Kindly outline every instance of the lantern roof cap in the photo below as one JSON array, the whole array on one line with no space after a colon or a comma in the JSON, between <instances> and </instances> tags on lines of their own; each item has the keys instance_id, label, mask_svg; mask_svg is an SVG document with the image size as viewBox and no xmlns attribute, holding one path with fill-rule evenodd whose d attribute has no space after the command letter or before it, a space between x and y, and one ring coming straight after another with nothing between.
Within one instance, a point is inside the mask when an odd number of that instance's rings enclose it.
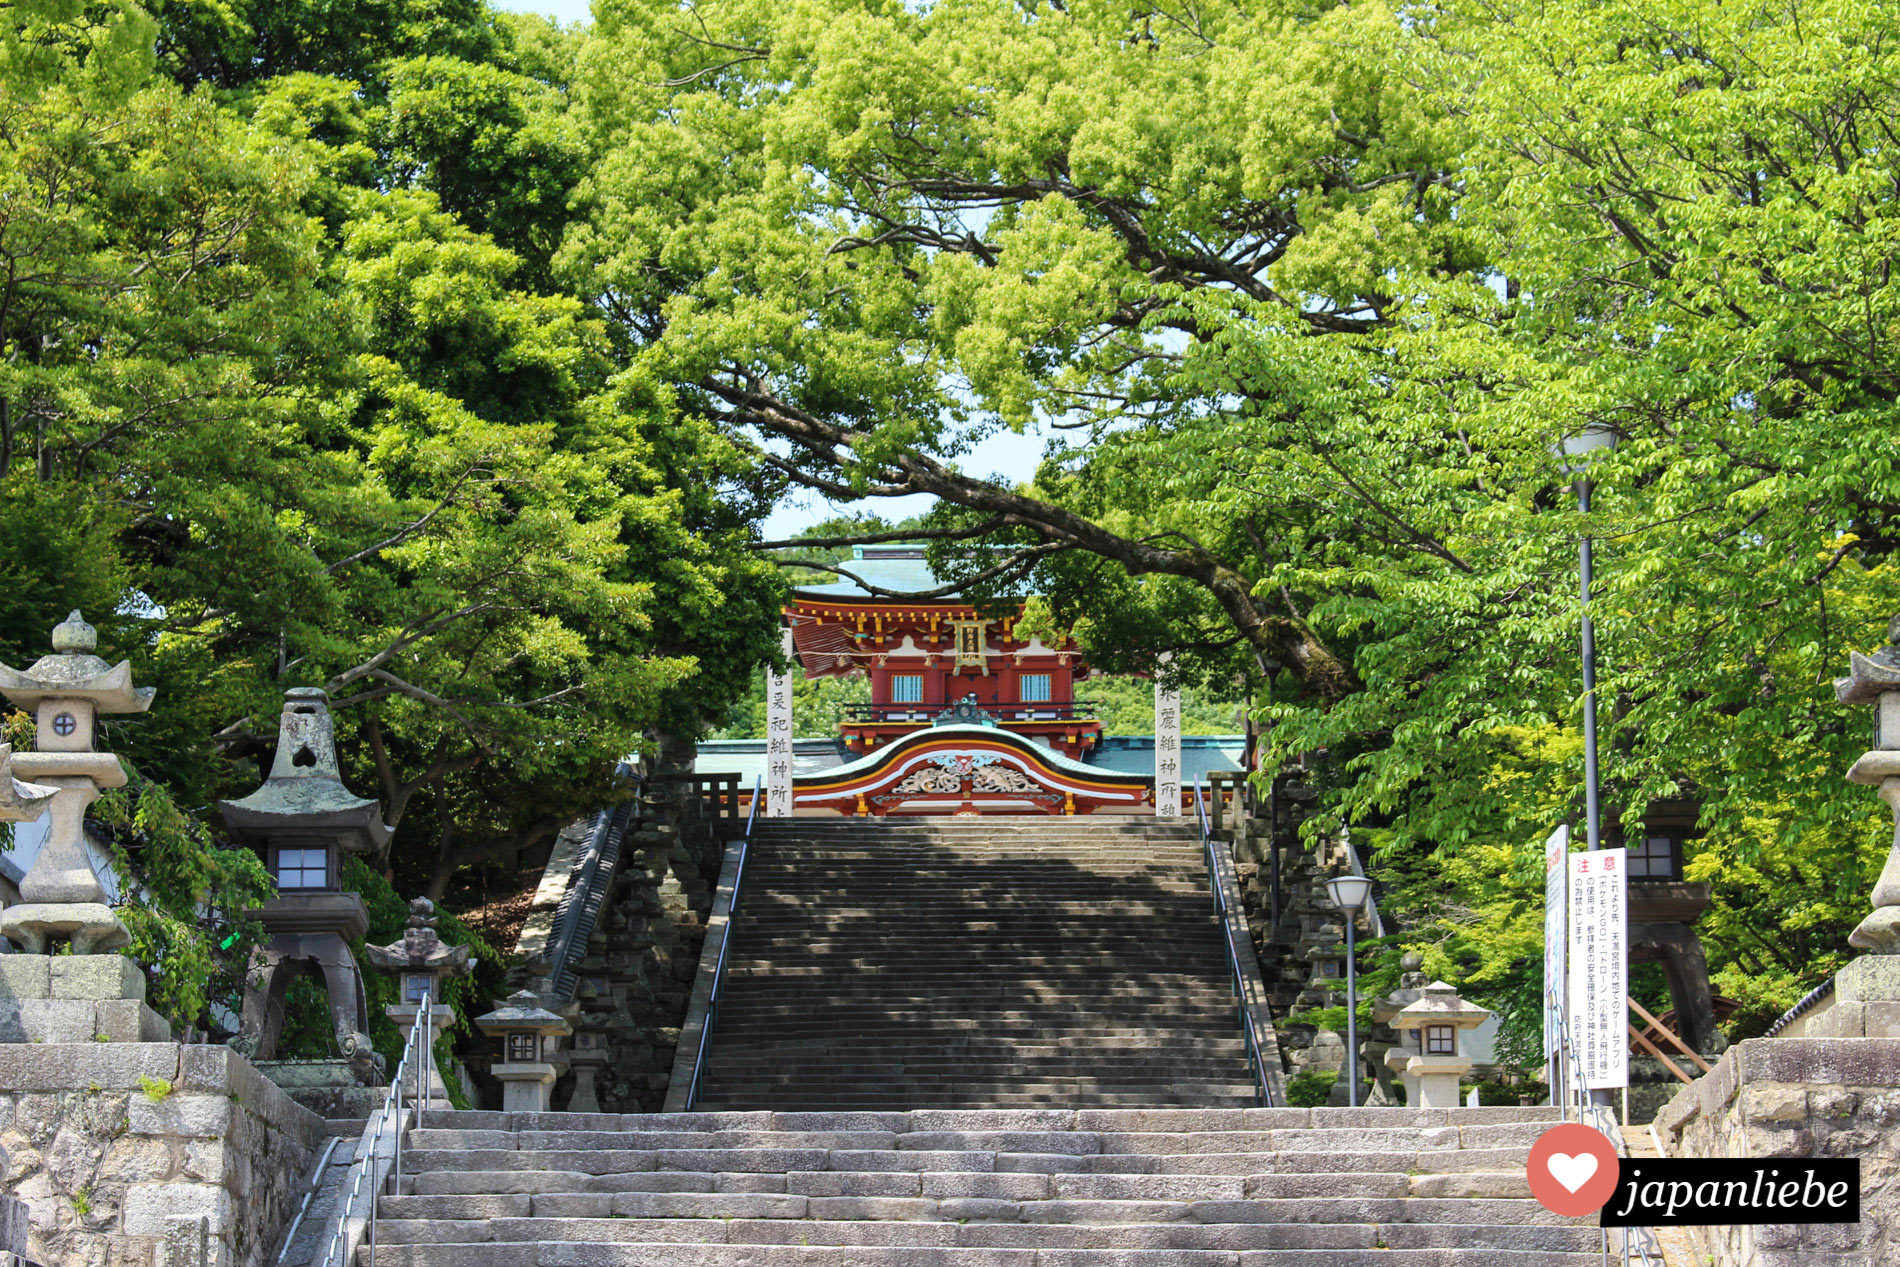
<instances>
[{"instance_id":1,"label":"lantern roof cap","mask_svg":"<svg viewBox=\"0 0 1900 1267\"><path fill-rule=\"evenodd\" d=\"M346 853L372 853L380 850L392 833L383 822L379 802L355 796L341 781L327 694L319 688L294 688L285 692L276 753L271 771L262 786L244 798L221 802L219 808L231 832L256 847L287 833L332 836Z\"/></svg>"},{"instance_id":2,"label":"lantern roof cap","mask_svg":"<svg viewBox=\"0 0 1900 1267\"><path fill-rule=\"evenodd\" d=\"M572 1027L565 1019L541 1006L539 997L533 992L524 989L509 996L494 1010L475 1018L473 1023L486 1032L492 1034L513 1030L533 1029L544 1035L553 1034L565 1035L572 1032Z\"/></svg>"},{"instance_id":3,"label":"lantern roof cap","mask_svg":"<svg viewBox=\"0 0 1900 1267\"><path fill-rule=\"evenodd\" d=\"M89 700L101 714L146 712L156 694L155 687L133 688L129 660L114 666L96 655L97 634L76 609L52 631L53 653L38 660L23 673L0 663L0 692L17 705L30 706L47 699L66 698Z\"/></svg>"},{"instance_id":4,"label":"lantern roof cap","mask_svg":"<svg viewBox=\"0 0 1900 1267\"><path fill-rule=\"evenodd\" d=\"M1887 644L1868 657L1854 651L1850 653L1849 675L1833 682L1839 702L1848 704L1874 702L1882 693L1900 690L1900 616L1895 616L1889 623Z\"/></svg>"},{"instance_id":5,"label":"lantern roof cap","mask_svg":"<svg viewBox=\"0 0 1900 1267\"><path fill-rule=\"evenodd\" d=\"M1451 985L1437 980L1419 990L1419 997L1395 1015L1389 1023L1396 1030L1418 1029L1430 1025L1451 1025L1461 1029L1476 1028L1492 1015L1489 1010L1463 1000Z\"/></svg>"},{"instance_id":6,"label":"lantern roof cap","mask_svg":"<svg viewBox=\"0 0 1900 1267\"><path fill-rule=\"evenodd\" d=\"M365 952L373 966L401 972L428 973L437 977L466 975L471 969L469 946L450 946L441 942L435 928L434 903L425 897L418 897L410 902L411 913L401 939L386 946L367 946Z\"/></svg>"}]
</instances>

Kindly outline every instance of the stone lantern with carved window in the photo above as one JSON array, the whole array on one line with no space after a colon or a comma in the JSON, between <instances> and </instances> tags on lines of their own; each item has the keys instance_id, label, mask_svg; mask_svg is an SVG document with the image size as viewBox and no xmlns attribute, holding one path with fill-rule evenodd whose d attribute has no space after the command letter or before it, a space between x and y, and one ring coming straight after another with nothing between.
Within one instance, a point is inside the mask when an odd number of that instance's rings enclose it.
<instances>
[{"instance_id":1,"label":"stone lantern with carved window","mask_svg":"<svg viewBox=\"0 0 1900 1267\"><path fill-rule=\"evenodd\" d=\"M402 939L387 946L365 948L372 965L396 974L401 986L401 1002L388 1006L384 1012L398 1025L406 1048L417 1027L426 1026L425 1050L431 1053L437 1036L454 1020L454 1010L441 1001L443 984L451 977L467 976L472 969L470 947L443 944L435 928L435 905L430 899L419 897L410 902L410 913ZM450 1108L447 1090L432 1055L426 1060L429 1107Z\"/></svg>"},{"instance_id":2,"label":"stone lantern with carved window","mask_svg":"<svg viewBox=\"0 0 1900 1267\"><path fill-rule=\"evenodd\" d=\"M116 951L130 943L130 934L107 904L107 895L91 865L85 841L84 812L103 790L124 786L127 777L116 755L94 750L98 719L100 715L144 712L152 704L154 689L132 687L129 661L112 666L96 655L96 631L75 611L51 632L53 651L22 673L0 664L0 690L12 703L33 710L37 725L36 751L12 754L8 775L51 790L49 833L19 886L22 902L0 913L0 933L32 954L45 954L63 942L75 956Z\"/></svg>"},{"instance_id":3,"label":"stone lantern with carved window","mask_svg":"<svg viewBox=\"0 0 1900 1267\"><path fill-rule=\"evenodd\" d=\"M496 1061L489 1072L503 1083L503 1111L545 1112L549 1109L551 1089L562 1068L553 1058L560 1039L572 1033L572 1026L560 1016L543 1008L534 992L522 990L507 998L499 1008L475 1019L474 1024L497 1041Z\"/></svg>"},{"instance_id":4,"label":"stone lantern with carved window","mask_svg":"<svg viewBox=\"0 0 1900 1267\"><path fill-rule=\"evenodd\" d=\"M1492 1013L1461 999L1451 985L1435 981L1419 990L1419 997L1394 1016L1389 1024L1401 1037L1401 1045L1386 1053L1386 1063L1401 1074L1411 1108L1453 1108L1459 1106L1459 1080L1471 1068L1473 1061L1459 1053L1461 1032L1478 1028Z\"/></svg>"},{"instance_id":5,"label":"stone lantern with carved window","mask_svg":"<svg viewBox=\"0 0 1900 1267\"><path fill-rule=\"evenodd\" d=\"M298 976L316 974L325 982L336 1045L359 1083L373 1079L376 1062L370 1046L365 990L349 944L367 932L369 914L359 894L342 890L341 867L345 856L376 854L390 837L377 802L355 796L341 782L327 697L321 689L298 688L286 692L274 762L264 785L246 797L219 805L230 833L260 854L277 885L277 897L255 912L272 940L256 951L247 981L238 1047L259 1061L273 1059L284 1020L284 998Z\"/></svg>"}]
</instances>

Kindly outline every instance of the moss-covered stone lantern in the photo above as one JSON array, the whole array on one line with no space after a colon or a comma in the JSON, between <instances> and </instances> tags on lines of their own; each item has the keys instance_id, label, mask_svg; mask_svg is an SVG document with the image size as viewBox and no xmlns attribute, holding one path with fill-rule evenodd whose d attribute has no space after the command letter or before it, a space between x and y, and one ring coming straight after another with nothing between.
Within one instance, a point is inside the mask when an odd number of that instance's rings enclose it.
<instances>
[{"instance_id":1,"label":"moss-covered stone lantern","mask_svg":"<svg viewBox=\"0 0 1900 1267\"><path fill-rule=\"evenodd\" d=\"M443 983L451 977L467 976L471 970L470 947L443 944L435 928L434 902L420 896L410 902L410 913L402 939L387 946L365 948L372 965L393 973L399 978L400 1001L385 1008L386 1015L398 1024L405 1047L417 1026L427 1026L426 1044L431 1053L437 1036L453 1021L453 1009L441 1002ZM433 1058L428 1060L429 1108L450 1108L447 1089ZM426 1009L422 1006L425 996L430 1001Z\"/></svg>"},{"instance_id":2,"label":"moss-covered stone lantern","mask_svg":"<svg viewBox=\"0 0 1900 1267\"><path fill-rule=\"evenodd\" d=\"M326 693L313 687L287 690L273 765L263 785L249 796L219 805L229 831L259 854L276 883L277 897L255 912L272 940L255 952L246 986L238 1047L260 1061L273 1059L284 1020L284 1001L289 987L300 975L319 974L327 987L334 1040L358 1082L369 1082L376 1073L361 975L349 945L368 931L368 912L359 894L341 888L341 863L346 856L378 853L390 837L377 802L354 796L341 781Z\"/></svg>"}]
</instances>

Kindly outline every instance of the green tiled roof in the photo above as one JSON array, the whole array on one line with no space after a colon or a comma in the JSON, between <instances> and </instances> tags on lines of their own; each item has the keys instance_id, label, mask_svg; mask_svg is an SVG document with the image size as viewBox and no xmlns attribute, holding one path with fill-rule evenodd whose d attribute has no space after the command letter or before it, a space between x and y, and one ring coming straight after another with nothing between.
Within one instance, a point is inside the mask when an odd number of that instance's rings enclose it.
<instances>
[{"instance_id":1,"label":"green tiled roof","mask_svg":"<svg viewBox=\"0 0 1900 1267\"><path fill-rule=\"evenodd\" d=\"M853 558L836 564L877 589L907 593L929 592L938 589L945 582L932 572L925 558L923 545L854 546ZM883 597L855 581L841 576L829 582L800 585L794 590L797 595L817 600L848 600ZM953 601L957 597L953 592L931 601Z\"/></svg>"}]
</instances>

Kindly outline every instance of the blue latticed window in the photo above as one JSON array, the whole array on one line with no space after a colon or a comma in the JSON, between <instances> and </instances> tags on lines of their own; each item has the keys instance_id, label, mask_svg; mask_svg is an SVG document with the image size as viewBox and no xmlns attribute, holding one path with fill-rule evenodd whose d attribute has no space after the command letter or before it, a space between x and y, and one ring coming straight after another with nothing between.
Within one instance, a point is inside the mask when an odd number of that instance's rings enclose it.
<instances>
[{"instance_id":1,"label":"blue latticed window","mask_svg":"<svg viewBox=\"0 0 1900 1267\"><path fill-rule=\"evenodd\" d=\"M289 848L277 850L276 878L279 889L321 889L327 887L328 881L326 850L320 849L301 849Z\"/></svg>"},{"instance_id":2,"label":"blue latticed window","mask_svg":"<svg viewBox=\"0 0 1900 1267\"><path fill-rule=\"evenodd\" d=\"M891 677L892 697L893 703L921 703L923 699L923 679L921 675L898 674Z\"/></svg>"},{"instance_id":3,"label":"blue latticed window","mask_svg":"<svg viewBox=\"0 0 1900 1267\"><path fill-rule=\"evenodd\" d=\"M1636 880L1675 880L1680 878L1681 869L1679 844L1673 837L1657 835L1629 843L1627 861L1629 878Z\"/></svg>"},{"instance_id":4,"label":"blue latticed window","mask_svg":"<svg viewBox=\"0 0 1900 1267\"><path fill-rule=\"evenodd\" d=\"M1049 702L1052 698L1052 675L1047 673L1023 674L1020 679L1020 697L1023 702Z\"/></svg>"}]
</instances>

